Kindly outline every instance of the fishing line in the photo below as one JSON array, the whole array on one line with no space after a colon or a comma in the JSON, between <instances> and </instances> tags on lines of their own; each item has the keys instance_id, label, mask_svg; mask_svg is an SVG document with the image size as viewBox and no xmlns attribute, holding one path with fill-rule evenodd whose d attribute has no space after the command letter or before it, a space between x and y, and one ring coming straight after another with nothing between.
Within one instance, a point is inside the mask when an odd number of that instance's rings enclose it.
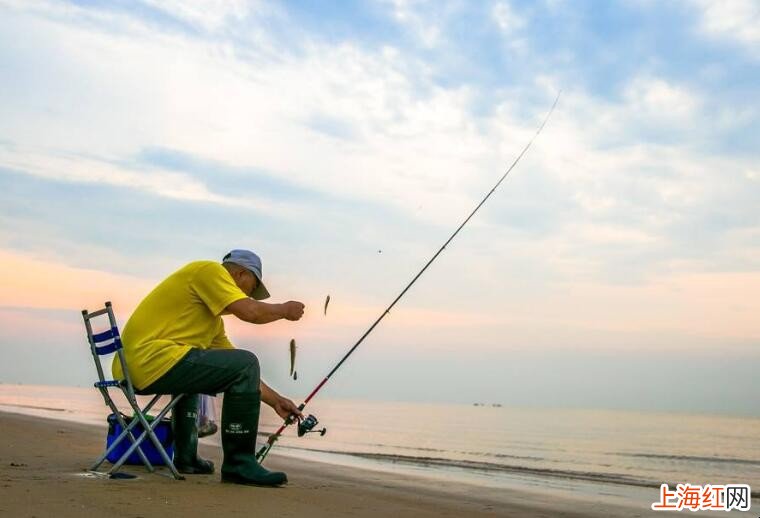
<instances>
[{"instance_id":1,"label":"fishing line","mask_svg":"<svg viewBox=\"0 0 760 518\"><path fill-rule=\"evenodd\" d=\"M549 111L535 133L507 169L505 173L453 233L393 301L325 377L297 408L302 411L311 400L322 388L332 376L344 363L365 339L384 318L396 304L443 251L501 184L525 154L542 131L552 114L559 100L562 91L559 91ZM256 455L257 460L263 461L266 456L286 428L296 420L295 415L290 415L275 433L269 436L266 444L260 449ZM314 415L310 415L299 423L299 437L309 432L318 422ZM326 428L319 432L324 435Z\"/></svg>"}]
</instances>

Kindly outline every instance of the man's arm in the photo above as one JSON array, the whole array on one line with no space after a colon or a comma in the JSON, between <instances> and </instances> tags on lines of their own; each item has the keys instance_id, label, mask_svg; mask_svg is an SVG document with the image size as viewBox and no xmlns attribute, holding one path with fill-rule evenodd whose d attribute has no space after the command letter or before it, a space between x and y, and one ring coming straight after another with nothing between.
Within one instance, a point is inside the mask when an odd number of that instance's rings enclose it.
<instances>
[{"instance_id":1,"label":"man's arm","mask_svg":"<svg viewBox=\"0 0 760 518\"><path fill-rule=\"evenodd\" d=\"M269 386L263 381L260 381L261 401L273 407L276 403L282 396Z\"/></svg>"},{"instance_id":2,"label":"man's arm","mask_svg":"<svg viewBox=\"0 0 760 518\"><path fill-rule=\"evenodd\" d=\"M249 298L235 301L227 306L225 310L242 320L250 323L263 324L275 321L281 319L285 319L293 321L299 320L303 314L304 306L301 302L291 301L279 304L272 304L259 301Z\"/></svg>"},{"instance_id":3,"label":"man's arm","mask_svg":"<svg viewBox=\"0 0 760 518\"><path fill-rule=\"evenodd\" d=\"M302 417L301 411L297 407L293 401L282 396L269 386L262 380L260 382L261 400L273 408L279 416L285 419L291 414L295 414L298 418Z\"/></svg>"}]
</instances>

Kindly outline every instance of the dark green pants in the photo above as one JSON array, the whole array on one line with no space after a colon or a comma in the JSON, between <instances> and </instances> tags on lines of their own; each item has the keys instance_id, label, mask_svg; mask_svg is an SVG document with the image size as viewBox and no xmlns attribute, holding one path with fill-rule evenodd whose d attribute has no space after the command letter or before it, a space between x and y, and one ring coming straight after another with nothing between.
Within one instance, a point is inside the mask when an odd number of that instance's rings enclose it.
<instances>
[{"instance_id":1,"label":"dark green pants","mask_svg":"<svg viewBox=\"0 0 760 518\"><path fill-rule=\"evenodd\" d=\"M209 394L213 395L221 392L240 393L259 392L260 378L260 371L258 359L252 352L240 349L204 349L194 348L164 375L145 389L137 391L138 394Z\"/></svg>"}]
</instances>

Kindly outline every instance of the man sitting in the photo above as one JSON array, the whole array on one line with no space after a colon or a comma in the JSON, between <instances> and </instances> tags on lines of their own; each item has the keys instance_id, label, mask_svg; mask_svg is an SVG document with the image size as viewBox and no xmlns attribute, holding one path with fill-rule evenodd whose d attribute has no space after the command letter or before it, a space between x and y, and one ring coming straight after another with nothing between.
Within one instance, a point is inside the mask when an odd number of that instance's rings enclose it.
<instances>
[{"instance_id":1,"label":"man sitting","mask_svg":"<svg viewBox=\"0 0 760 518\"><path fill-rule=\"evenodd\" d=\"M251 351L234 348L226 335L221 314L231 314L248 323L263 324L282 319L297 321L303 316L304 305L296 300L274 305L260 301L270 296L262 281L262 265L259 257L249 250L233 250L224 257L221 264L211 261L192 262L170 275L148 294L131 315L122 333L122 343L137 394L186 394L173 409L172 420L175 442L175 465L182 474L209 474L214 472L213 463L198 457L197 415L199 394L224 393L222 412L222 444L224 456L221 471L222 481L250 485L275 486L288 482L285 473L268 471L254 459L261 400L269 405L284 419L293 414L299 418L301 414L294 402L282 396L261 381L258 359ZM112 368L116 379L123 377L119 362L114 360Z\"/></svg>"}]
</instances>

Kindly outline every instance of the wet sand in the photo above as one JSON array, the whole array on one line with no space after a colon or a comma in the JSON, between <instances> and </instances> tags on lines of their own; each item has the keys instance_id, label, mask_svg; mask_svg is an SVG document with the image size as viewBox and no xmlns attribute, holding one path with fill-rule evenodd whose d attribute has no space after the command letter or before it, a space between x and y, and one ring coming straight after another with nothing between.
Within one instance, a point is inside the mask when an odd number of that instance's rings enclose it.
<instances>
[{"instance_id":1,"label":"wet sand","mask_svg":"<svg viewBox=\"0 0 760 518\"><path fill-rule=\"evenodd\" d=\"M19 517L62 517L117 516L140 517L167 516L267 516L308 518L354 516L369 517L509 516L516 517L630 517L659 515L644 507L630 507L542 492L472 486L459 483L364 470L269 455L267 467L287 471L290 481L286 487L273 489L238 486L220 483L218 474L207 476L189 476L183 481L148 473L141 467L128 467L127 471L139 476L130 480L118 480L89 476L85 469L101 453L106 429L62 421L45 419L9 413L0 414L0 516ZM221 466L221 451L214 446L201 445L201 454Z\"/></svg>"}]
</instances>

